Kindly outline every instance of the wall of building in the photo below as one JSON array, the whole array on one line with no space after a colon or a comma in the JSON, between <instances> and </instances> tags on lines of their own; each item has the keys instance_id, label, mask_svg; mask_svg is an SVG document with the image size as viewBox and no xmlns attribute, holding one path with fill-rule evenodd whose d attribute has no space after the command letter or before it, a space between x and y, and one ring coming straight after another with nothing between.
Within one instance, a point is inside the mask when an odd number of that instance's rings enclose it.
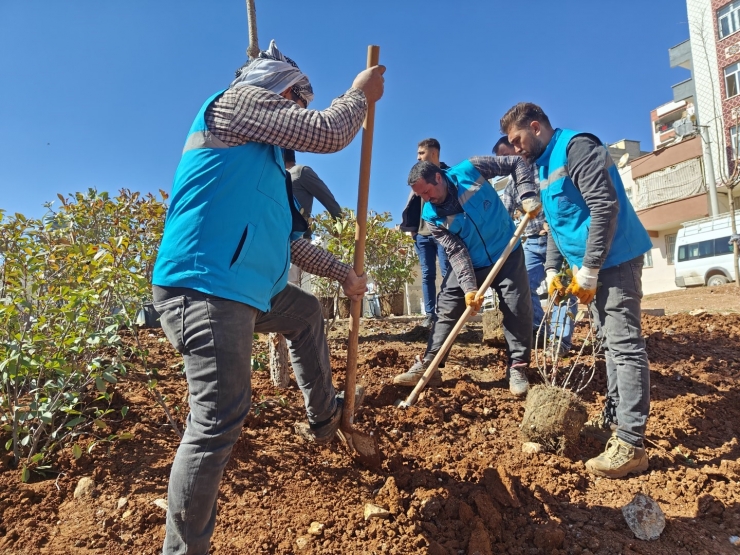
<instances>
[{"instance_id":1,"label":"wall of building","mask_svg":"<svg viewBox=\"0 0 740 555\"><path fill-rule=\"evenodd\" d=\"M725 143L722 118L722 86L718 70L717 51L716 14L711 0L687 0L687 10L696 94L696 105L698 124L708 126L707 133L712 149L712 164L718 180L721 168L720 155Z\"/></svg>"},{"instance_id":2,"label":"wall of building","mask_svg":"<svg viewBox=\"0 0 740 555\"><path fill-rule=\"evenodd\" d=\"M651 294L674 290L678 289L675 284L675 276L673 264L669 264L668 260L666 235L676 234L680 226L660 232L653 232L651 238L653 246L650 252L652 263L652 267L644 267L642 277L643 295Z\"/></svg>"},{"instance_id":3,"label":"wall of building","mask_svg":"<svg viewBox=\"0 0 740 555\"><path fill-rule=\"evenodd\" d=\"M722 102L722 115L724 122L724 137L725 145L723 154L726 160L732 160L731 150L727 147L731 145L730 128L738 124L740 104L740 94L728 99L724 74L724 68L740 61L740 31L720 39L719 35L718 20L716 16L717 10L729 4L731 0L710 0L713 13L714 33L716 38L717 66ZM726 173L726 164L722 169ZM722 181L717 174L718 181Z\"/></svg>"}]
</instances>

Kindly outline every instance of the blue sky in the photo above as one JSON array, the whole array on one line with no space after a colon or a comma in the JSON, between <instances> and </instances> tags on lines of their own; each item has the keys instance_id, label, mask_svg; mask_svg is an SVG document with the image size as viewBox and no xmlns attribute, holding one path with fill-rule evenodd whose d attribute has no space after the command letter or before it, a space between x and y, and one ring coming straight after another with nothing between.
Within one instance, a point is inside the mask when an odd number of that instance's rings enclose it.
<instances>
[{"instance_id":1,"label":"blue sky","mask_svg":"<svg viewBox=\"0 0 740 555\"><path fill-rule=\"evenodd\" d=\"M345 0L256 0L260 44L264 49L271 39L309 75L317 96L311 108L322 109L350 86L355 75L365 67L367 44L381 45L380 60L387 67L385 96L377 105L369 208L392 213L397 223L408 192L406 180L419 140L433 135L442 143L442 160L451 165L475 154L487 154L498 137L498 119L514 103L525 100L538 102L555 125L592 132L608 143L624 138L640 140L644 150L652 149L649 110L672 99L670 86L689 77L688 71L668 66L668 48L688 38L686 7L680 0L626 0L615 2L533 0L514 2L490 0L349 2ZM169 190L188 128L205 98L227 86L244 59L248 40L244 0L24 1L0 0L0 113L0 209L41 217L44 203L64 194L93 187L113 193L122 188L143 191ZM341 206L356 206L361 135L344 151L330 155L298 154L298 162L312 166L333 191Z\"/></svg>"}]
</instances>

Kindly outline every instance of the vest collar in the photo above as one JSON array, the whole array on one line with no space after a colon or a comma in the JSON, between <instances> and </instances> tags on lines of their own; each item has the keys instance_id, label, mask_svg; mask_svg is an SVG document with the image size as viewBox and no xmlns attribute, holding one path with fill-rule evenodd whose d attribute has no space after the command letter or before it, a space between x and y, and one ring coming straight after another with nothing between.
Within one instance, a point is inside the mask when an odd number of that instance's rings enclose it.
<instances>
[{"instance_id":1,"label":"vest collar","mask_svg":"<svg viewBox=\"0 0 740 555\"><path fill-rule=\"evenodd\" d=\"M556 128L551 139L542 155L537 159L536 164L538 167L549 166L549 159L556 144L562 132L562 129Z\"/></svg>"}]
</instances>

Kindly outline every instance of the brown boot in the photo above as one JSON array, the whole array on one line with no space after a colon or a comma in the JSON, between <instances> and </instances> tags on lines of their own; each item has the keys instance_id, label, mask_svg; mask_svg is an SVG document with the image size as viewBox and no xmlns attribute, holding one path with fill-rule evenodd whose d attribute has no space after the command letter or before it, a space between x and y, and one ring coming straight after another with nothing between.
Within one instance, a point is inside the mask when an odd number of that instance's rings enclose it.
<instances>
[{"instance_id":1,"label":"brown boot","mask_svg":"<svg viewBox=\"0 0 740 555\"><path fill-rule=\"evenodd\" d=\"M620 478L632 473L639 473L647 470L649 464L648 457L644 448L633 446L625 442L616 436L612 436L608 442L605 451L597 457L591 459L586 462L586 468L589 472L598 476L610 478Z\"/></svg>"},{"instance_id":2,"label":"brown boot","mask_svg":"<svg viewBox=\"0 0 740 555\"><path fill-rule=\"evenodd\" d=\"M608 421L603 411L599 415L587 421L584 425L581 431L581 435L596 439L602 443L606 444L613 434L617 429L618 425L614 422Z\"/></svg>"}]
</instances>

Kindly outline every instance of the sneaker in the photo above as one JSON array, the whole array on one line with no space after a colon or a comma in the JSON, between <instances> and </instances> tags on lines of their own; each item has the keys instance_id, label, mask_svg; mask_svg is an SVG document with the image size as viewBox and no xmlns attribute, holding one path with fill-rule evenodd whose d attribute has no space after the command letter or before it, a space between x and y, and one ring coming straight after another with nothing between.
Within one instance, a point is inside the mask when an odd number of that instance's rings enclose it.
<instances>
[{"instance_id":1,"label":"sneaker","mask_svg":"<svg viewBox=\"0 0 740 555\"><path fill-rule=\"evenodd\" d=\"M616 436L612 436L608 442L605 451L597 457L591 459L586 462L586 468L589 472L598 476L610 478L618 478L623 477L631 473L640 473L648 469L649 464L649 460L644 447L636 447L625 442Z\"/></svg>"},{"instance_id":2,"label":"sneaker","mask_svg":"<svg viewBox=\"0 0 740 555\"><path fill-rule=\"evenodd\" d=\"M301 422L295 424L295 431L299 436L308 441L320 444L328 443L332 440L340 426L344 401L344 390L336 395L336 408L333 415L328 419L322 422L314 423ZM355 389L355 408L359 407L364 399L365 391L363 386L357 385Z\"/></svg>"},{"instance_id":3,"label":"sneaker","mask_svg":"<svg viewBox=\"0 0 740 555\"><path fill-rule=\"evenodd\" d=\"M507 378L509 382L509 389L512 394L519 397L524 396L527 394L529 388L529 384L526 372L528 365L524 363L519 363L510 366L507 370Z\"/></svg>"},{"instance_id":4,"label":"sneaker","mask_svg":"<svg viewBox=\"0 0 740 555\"><path fill-rule=\"evenodd\" d=\"M396 385L400 385L414 387L420 380L426 369L429 365L431 361L423 361L417 354L415 364L406 372L395 376L392 382ZM436 369L429 380L428 385L435 387L440 386L442 382L441 372L437 369Z\"/></svg>"},{"instance_id":5,"label":"sneaker","mask_svg":"<svg viewBox=\"0 0 740 555\"><path fill-rule=\"evenodd\" d=\"M433 314L427 314L426 318L423 321L421 325L427 329L431 329L434 323L435 319Z\"/></svg>"},{"instance_id":6,"label":"sneaker","mask_svg":"<svg viewBox=\"0 0 740 555\"><path fill-rule=\"evenodd\" d=\"M581 431L581 435L595 439L602 443L606 444L616 431L618 427L618 424L607 419L607 418L603 411L599 415L587 421L584 425Z\"/></svg>"}]
</instances>

